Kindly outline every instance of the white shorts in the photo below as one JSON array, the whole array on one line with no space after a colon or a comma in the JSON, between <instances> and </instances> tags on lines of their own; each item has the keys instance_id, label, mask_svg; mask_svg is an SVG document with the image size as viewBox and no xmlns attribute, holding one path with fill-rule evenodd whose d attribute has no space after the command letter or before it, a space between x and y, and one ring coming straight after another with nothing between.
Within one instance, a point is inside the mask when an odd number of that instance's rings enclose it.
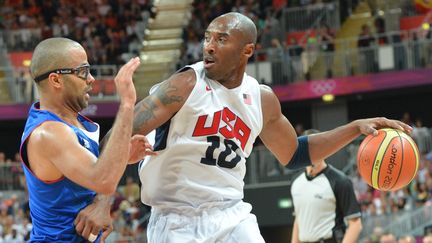
<instances>
[{"instance_id":1,"label":"white shorts","mask_svg":"<svg viewBox=\"0 0 432 243\"><path fill-rule=\"evenodd\" d=\"M239 201L225 207L216 206L192 211L183 209L181 213L175 212L170 212L166 209L152 209L152 213L147 230L148 242L153 243L214 243L218 242L229 243L261 243L265 242L260 233L255 215L251 214L251 205L242 201Z\"/></svg>"}]
</instances>

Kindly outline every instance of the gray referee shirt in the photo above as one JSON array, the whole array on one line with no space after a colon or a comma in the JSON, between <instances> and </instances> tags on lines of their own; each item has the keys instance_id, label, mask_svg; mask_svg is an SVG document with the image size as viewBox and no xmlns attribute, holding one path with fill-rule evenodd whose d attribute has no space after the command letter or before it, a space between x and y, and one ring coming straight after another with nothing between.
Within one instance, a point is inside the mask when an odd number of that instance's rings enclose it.
<instances>
[{"instance_id":1,"label":"gray referee shirt","mask_svg":"<svg viewBox=\"0 0 432 243\"><path fill-rule=\"evenodd\" d=\"M341 229L345 231L346 225L344 221L353 218L361 217L361 211L360 206L356 199L352 183L348 177L340 171L328 164L327 167L314 177L309 177L306 172L300 174L294 181L291 187L291 192L294 204L294 213L297 221L299 232L299 240L302 242L313 242L333 237L333 229Z\"/></svg>"}]
</instances>

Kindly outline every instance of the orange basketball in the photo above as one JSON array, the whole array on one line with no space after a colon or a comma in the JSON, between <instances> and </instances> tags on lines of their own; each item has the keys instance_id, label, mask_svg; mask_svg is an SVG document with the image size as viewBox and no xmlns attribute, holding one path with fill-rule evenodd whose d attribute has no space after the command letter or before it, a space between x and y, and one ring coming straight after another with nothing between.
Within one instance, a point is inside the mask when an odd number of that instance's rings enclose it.
<instances>
[{"instance_id":1,"label":"orange basketball","mask_svg":"<svg viewBox=\"0 0 432 243\"><path fill-rule=\"evenodd\" d=\"M360 145L357 156L357 164L359 172L363 179L371 186L376 189L384 191L392 191L397 190L409 184L415 176L419 166L419 154L417 146L410 136L399 130L391 129L380 129L377 136L370 135L365 138Z\"/></svg>"}]
</instances>

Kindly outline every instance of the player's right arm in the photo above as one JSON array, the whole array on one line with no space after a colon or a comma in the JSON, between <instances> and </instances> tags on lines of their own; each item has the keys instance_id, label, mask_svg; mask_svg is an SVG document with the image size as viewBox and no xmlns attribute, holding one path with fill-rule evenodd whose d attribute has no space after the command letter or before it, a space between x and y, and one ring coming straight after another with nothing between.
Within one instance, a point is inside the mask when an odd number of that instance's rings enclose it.
<instances>
[{"instance_id":1,"label":"player's right arm","mask_svg":"<svg viewBox=\"0 0 432 243\"><path fill-rule=\"evenodd\" d=\"M146 135L162 125L174 116L175 114L184 104L195 86L196 80L195 70L189 68L188 70L174 74L166 80L160 83L156 90L135 105L132 134L137 134ZM111 129L102 140L100 147L104 148L107 140L111 135Z\"/></svg>"},{"instance_id":2,"label":"player's right arm","mask_svg":"<svg viewBox=\"0 0 432 243\"><path fill-rule=\"evenodd\" d=\"M132 134L137 134L146 135L162 125L170 119L184 104L195 86L196 80L196 76L193 69L188 69L188 70L174 74L166 80L160 83L156 90L148 96L143 99L135 105ZM101 142L101 147L104 147L107 140L111 135L111 129Z\"/></svg>"},{"instance_id":3,"label":"player's right arm","mask_svg":"<svg viewBox=\"0 0 432 243\"><path fill-rule=\"evenodd\" d=\"M176 73L166 80L161 83L155 92L154 92L136 104L135 109L133 123L133 134L138 134L147 135L148 133L162 125L170 119L184 104L195 86L196 80L196 76L193 69L189 69L180 73Z\"/></svg>"},{"instance_id":4,"label":"player's right arm","mask_svg":"<svg viewBox=\"0 0 432 243\"><path fill-rule=\"evenodd\" d=\"M29 138L27 146L28 158L30 167L35 175L42 180L47 181L56 181L64 176L82 186L103 194L109 194L114 192L128 162L134 105L136 98L135 89L132 80L133 73L140 63L139 59L135 58L130 61L121 68L115 79L117 91L120 97L120 104L115 123L114 123L111 136L99 158L96 157L79 143L76 135L70 127L63 123L51 121L45 122L33 131Z\"/></svg>"}]
</instances>

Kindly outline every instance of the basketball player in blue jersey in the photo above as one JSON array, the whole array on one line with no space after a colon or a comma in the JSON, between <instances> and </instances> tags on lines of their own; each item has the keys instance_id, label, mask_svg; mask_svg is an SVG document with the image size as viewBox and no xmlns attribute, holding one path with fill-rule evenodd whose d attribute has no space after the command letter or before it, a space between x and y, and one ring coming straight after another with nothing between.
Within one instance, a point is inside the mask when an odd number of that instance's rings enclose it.
<instances>
[{"instance_id":1,"label":"basketball player in blue jersey","mask_svg":"<svg viewBox=\"0 0 432 243\"><path fill-rule=\"evenodd\" d=\"M152 148L142 135L136 136L131 140L133 112L136 96L132 78L133 73L140 63L138 58L132 59L120 69L115 79L116 86L120 101L119 108L110 138L105 145L103 152L99 155L99 125L78 113L88 105L89 95L94 79L90 72L90 68L84 48L76 42L65 38L50 38L39 43L34 51L31 64L31 73L36 83L40 96L40 101L31 106L22 139L20 148L29 196L30 212L33 226L29 242L82 242L103 240L111 230L111 222L109 216L109 197L101 194L113 194L129 160L137 161L145 155L145 151ZM88 206L94 216L88 215L94 222L88 223L86 218L77 217L78 213ZM103 236L99 236L101 231L105 232Z\"/></svg>"},{"instance_id":2,"label":"basketball player in blue jersey","mask_svg":"<svg viewBox=\"0 0 432 243\"><path fill-rule=\"evenodd\" d=\"M255 79L245 73L247 62L254 52L257 35L255 24L247 17L238 13L228 13L213 20L205 31L203 50L203 61L186 67L182 69L153 89L150 95L136 105L134 119L133 133L145 135L156 129L154 148L158 155L149 157L140 165L140 177L143 185L141 195L143 203L152 206L152 213L148 227L148 239L150 243L169 242L263 242L255 216L251 213L251 205L242 201L246 158L250 155L255 139L259 136L266 146L278 159L280 163L290 168L300 168L322 160L336 152L361 134L376 134L379 127L390 127L410 132L412 128L399 121L380 118L357 120L329 131L305 137L298 138L291 124L281 112L279 100L269 87L259 84Z\"/></svg>"}]
</instances>

